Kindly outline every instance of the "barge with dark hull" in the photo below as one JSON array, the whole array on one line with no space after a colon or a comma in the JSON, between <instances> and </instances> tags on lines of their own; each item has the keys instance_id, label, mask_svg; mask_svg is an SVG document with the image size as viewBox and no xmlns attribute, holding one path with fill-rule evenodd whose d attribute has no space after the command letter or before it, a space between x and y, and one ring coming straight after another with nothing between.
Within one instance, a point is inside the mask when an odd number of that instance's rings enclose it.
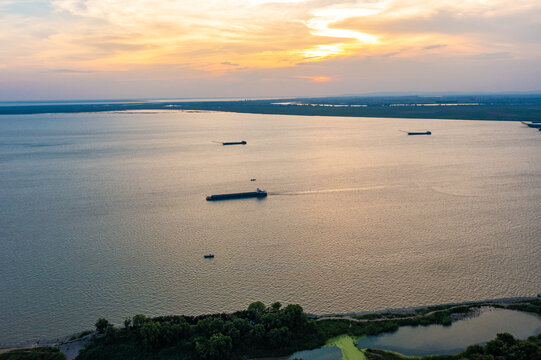
<instances>
[{"instance_id":1,"label":"barge with dark hull","mask_svg":"<svg viewBox=\"0 0 541 360\"><path fill-rule=\"evenodd\" d=\"M536 128L541 129L541 123L535 122L534 123L533 121L529 123L525 122L521 122L525 125L526 125L531 128Z\"/></svg>"},{"instance_id":2,"label":"barge with dark hull","mask_svg":"<svg viewBox=\"0 0 541 360\"><path fill-rule=\"evenodd\" d=\"M221 144L225 146L228 145L246 145L247 143L247 142L243 140L244 141L228 142L224 142Z\"/></svg>"},{"instance_id":3,"label":"barge with dark hull","mask_svg":"<svg viewBox=\"0 0 541 360\"><path fill-rule=\"evenodd\" d=\"M431 131L427 131L423 132L407 132L408 135L430 135L432 134Z\"/></svg>"},{"instance_id":4,"label":"barge with dark hull","mask_svg":"<svg viewBox=\"0 0 541 360\"><path fill-rule=\"evenodd\" d=\"M258 188L255 192L232 193L230 194L220 194L208 196L206 198L207 201L211 201L228 200L232 199L253 198L263 198L267 196L267 192Z\"/></svg>"},{"instance_id":5,"label":"barge with dark hull","mask_svg":"<svg viewBox=\"0 0 541 360\"><path fill-rule=\"evenodd\" d=\"M428 130L429 131L410 131L398 130L405 133L408 135L431 135L432 133L432 132Z\"/></svg>"}]
</instances>

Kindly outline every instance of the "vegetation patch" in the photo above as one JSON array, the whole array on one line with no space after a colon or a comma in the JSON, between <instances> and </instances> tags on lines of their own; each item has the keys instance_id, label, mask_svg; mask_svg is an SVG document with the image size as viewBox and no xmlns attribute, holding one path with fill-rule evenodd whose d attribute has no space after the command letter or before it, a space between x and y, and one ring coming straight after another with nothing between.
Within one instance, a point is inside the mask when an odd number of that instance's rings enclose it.
<instances>
[{"instance_id":1,"label":"vegetation patch","mask_svg":"<svg viewBox=\"0 0 541 360\"><path fill-rule=\"evenodd\" d=\"M399 324L393 320L358 322L346 319L330 319L326 320L318 321L318 326L322 333L326 339L332 338L341 335L346 334L353 337L357 337L365 335L377 335L386 332L394 332L399 328Z\"/></svg>"},{"instance_id":2,"label":"vegetation patch","mask_svg":"<svg viewBox=\"0 0 541 360\"><path fill-rule=\"evenodd\" d=\"M449 305L430 307L404 312L377 313L349 318L309 318L300 305L288 305L284 307L278 302L267 307L262 302L253 302L246 310L228 314L213 314L198 316L161 316L152 318L140 315L125 319L123 328L117 328L102 318L95 323L96 331L102 335L91 342L78 356L78 360L103 359L167 359L238 359L283 356L299 351L334 345L341 349L345 359L413 359L396 353L371 349L364 352L356 348L353 338L396 331L400 326L440 324L446 325L482 306L491 306L526 311L541 315L541 301L537 299L493 303L487 302L462 305ZM498 338L488 343L485 347L473 346L461 355L429 357L421 359L458 360L541 360L536 354L539 350L539 336L522 342L500 334ZM496 353L514 357L502 357Z\"/></svg>"},{"instance_id":3,"label":"vegetation patch","mask_svg":"<svg viewBox=\"0 0 541 360\"><path fill-rule=\"evenodd\" d=\"M296 351L315 348L323 346L325 341L314 319L309 319L300 305L288 305L283 308L279 302L266 307L261 301L250 304L247 310L229 314L217 314L194 317L174 316L163 316L152 318L141 315L126 319L122 329L117 329L105 319L99 319L96 323L96 330L104 336L94 341L79 354L78 359L86 360L95 359L237 359L245 357L279 356L291 354Z\"/></svg>"}]
</instances>

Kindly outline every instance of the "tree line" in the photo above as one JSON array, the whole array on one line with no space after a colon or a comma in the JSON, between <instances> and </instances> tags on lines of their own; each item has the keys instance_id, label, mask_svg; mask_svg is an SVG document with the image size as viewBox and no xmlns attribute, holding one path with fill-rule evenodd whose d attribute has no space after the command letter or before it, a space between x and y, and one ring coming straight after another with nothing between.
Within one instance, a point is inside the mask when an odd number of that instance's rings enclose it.
<instances>
[{"instance_id":1,"label":"tree line","mask_svg":"<svg viewBox=\"0 0 541 360\"><path fill-rule=\"evenodd\" d=\"M292 304L283 307L278 301L267 307L261 302L257 301L249 305L247 310L229 314L216 314L196 317L184 316L163 316L151 318L143 315L136 315L125 320L123 327L117 328L103 318L97 320L95 327L101 338L82 351L77 359L117 359L122 351L122 358L133 355L133 358L164 358L213 360L239 358L243 356L286 355L297 350L322 346L325 340L313 319L309 319L300 305Z\"/></svg>"}]
</instances>

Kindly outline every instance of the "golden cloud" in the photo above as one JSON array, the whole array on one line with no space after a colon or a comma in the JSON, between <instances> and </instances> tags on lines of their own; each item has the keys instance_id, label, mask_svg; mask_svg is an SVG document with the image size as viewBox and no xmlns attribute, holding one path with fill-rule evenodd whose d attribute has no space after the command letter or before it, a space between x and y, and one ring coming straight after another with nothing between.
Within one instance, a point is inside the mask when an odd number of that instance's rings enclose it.
<instances>
[{"instance_id":1,"label":"golden cloud","mask_svg":"<svg viewBox=\"0 0 541 360\"><path fill-rule=\"evenodd\" d=\"M165 65L221 74L242 69L251 69L292 67L299 63L318 62L336 57L397 55L415 57L427 52L449 56L470 56L477 53L495 53L499 52L539 54L539 47L525 46L520 40L537 33L541 7L536 0L481 0L459 1L452 4L447 1L391 0L337 1L331 4L322 0L202 0L196 3L185 0L158 2L151 0L50 0L49 7L53 11L45 16L8 13L0 17L0 37L3 47L3 67L52 67L91 70L125 70L137 67ZM524 14L530 14L531 22L516 19L525 19Z\"/></svg>"}]
</instances>

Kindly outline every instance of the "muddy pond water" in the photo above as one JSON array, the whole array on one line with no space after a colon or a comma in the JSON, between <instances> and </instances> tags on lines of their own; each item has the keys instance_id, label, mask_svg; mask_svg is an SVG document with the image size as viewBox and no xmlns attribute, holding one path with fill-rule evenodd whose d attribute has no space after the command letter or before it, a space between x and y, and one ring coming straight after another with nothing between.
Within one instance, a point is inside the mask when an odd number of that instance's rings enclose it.
<instances>
[{"instance_id":1,"label":"muddy pond water","mask_svg":"<svg viewBox=\"0 0 541 360\"><path fill-rule=\"evenodd\" d=\"M396 332L361 338L358 343L358 348L374 348L394 351L405 355L420 356L434 354L451 354L463 351L468 345L483 343L495 338L497 333L510 332L515 338L523 339L541 332L541 318L527 313L511 310L491 308L482 308L481 313L477 316L457 321L448 326L437 325L423 326L408 326L400 327Z\"/></svg>"}]
</instances>

